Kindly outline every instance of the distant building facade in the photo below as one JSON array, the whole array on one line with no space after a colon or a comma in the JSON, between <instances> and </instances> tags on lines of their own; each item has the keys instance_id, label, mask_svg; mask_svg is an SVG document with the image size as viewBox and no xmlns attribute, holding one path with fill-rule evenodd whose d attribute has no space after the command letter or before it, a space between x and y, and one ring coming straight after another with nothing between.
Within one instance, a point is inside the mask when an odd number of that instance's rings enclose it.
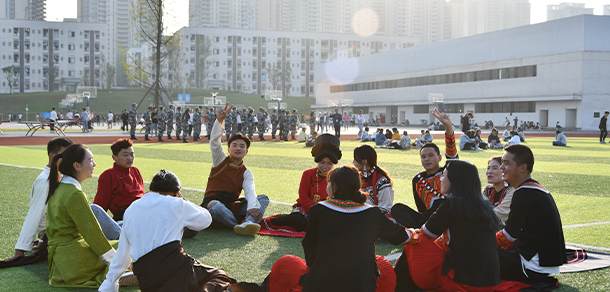
<instances>
[{"instance_id":1,"label":"distant building facade","mask_svg":"<svg viewBox=\"0 0 610 292\"><path fill-rule=\"evenodd\" d=\"M562 3L557 5L547 5L547 21L554 20L562 18L570 17L584 14L593 15L594 8L586 8L584 3Z\"/></svg>"},{"instance_id":2,"label":"distant building facade","mask_svg":"<svg viewBox=\"0 0 610 292\"><path fill-rule=\"evenodd\" d=\"M107 51L108 36L105 32L106 24L77 24L73 22L57 22L14 20L0 20L0 56L0 69L12 65L19 67L18 79L16 83L11 85L3 77L0 83L0 92L5 93L10 92L10 85L17 92L23 93L55 90L74 90L78 85L101 86L101 54Z\"/></svg>"},{"instance_id":3,"label":"distant building facade","mask_svg":"<svg viewBox=\"0 0 610 292\"><path fill-rule=\"evenodd\" d=\"M362 109L369 120L383 118L386 124L399 123L407 119L413 124L428 124L436 119L430 113L441 105L429 103L429 94L443 94L446 112L450 114L454 123L458 124L460 116L473 111L476 122L481 126L490 119L496 125L502 125L506 118L511 120L539 122L543 127L553 127L558 120L564 127L596 131L603 111L610 110L610 50L610 16L583 15L543 23L487 33L356 58L336 61L318 65L315 70L316 98L315 111L329 111L328 100L352 99L354 104L346 111L355 113Z\"/></svg>"},{"instance_id":4,"label":"distant building facade","mask_svg":"<svg viewBox=\"0 0 610 292\"><path fill-rule=\"evenodd\" d=\"M41 21L45 20L46 6L45 8L46 2L45 0L0 0L0 19L11 19L34 20Z\"/></svg>"},{"instance_id":5,"label":"distant building facade","mask_svg":"<svg viewBox=\"0 0 610 292\"><path fill-rule=\"evenodd\" d=\"M316 96L314 67L325 62L360 57L418 45L418 38L409 37L379 36L362 37L352 34L341 34L232 29L185 27L180 30L185 62L182 75L191 87L206 88L262 94L267 90L283 90L285 96L304 96L311 97ZM289 72L273 86L269 70L274 67L280 72ZM206 37L209 41L209 56L204 64L198 56L203 55ZM172 82L168 79L166 85Z\"/></svg>"}]
</instances>

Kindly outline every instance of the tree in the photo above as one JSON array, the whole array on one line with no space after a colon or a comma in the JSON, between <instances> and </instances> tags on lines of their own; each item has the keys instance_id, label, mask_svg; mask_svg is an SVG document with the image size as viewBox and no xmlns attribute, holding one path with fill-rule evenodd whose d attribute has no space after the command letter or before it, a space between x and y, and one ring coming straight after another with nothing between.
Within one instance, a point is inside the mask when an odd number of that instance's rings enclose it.
<instances>
[{"instance_id":1,"label":"tree","mask_svg":"<svg viewBox=\"0 0 610 292\"><path fill-rule=\"evenodd\" d=\"M7 81L9 86L10 94L14 93L14 85L17 85L18 78L19 72L19 66L18 66L13 65L2 68L2 71Z\"/></svg>"},{"instance_id":2,"label":"tree","mask_svg":"<svg viewBox=\"0 0 610 292\"><path fill-rule=\"evenodd\" d=\"M272 86L273 91L274 90L278 90L279 88L281 71L279 67L275 64L268 63L267 66L267 76Z\"/></svg>"},{"instance_id":3,"label":"tree","mask_svg":"<svg viewBox=\"0 0 610 292\"><path fill-rule=\"evenodd\" d=\"M196 88L204 88L205 82L208 75L209 62L207 62L207 58L212 54L210 49L211 45L211 40L209 37L201 35L196 35L196 59L198 72L196 72Z\"/></svg>"},{"instance_id":4,"label":"tree","mask_svg":"<svg viewBox=\"0 0 610 292\"><path fill-rule=\"evenodd\" d=\"M111 89L113 82L115 74L115 67L110 64L110 62L108 62L105 67L106 69L105 80L106 78L106 89Z\"/></svg>"},{"instance_id":5,"label":"tree","mask_svg":"<svg viewBox=\"0 0 610 292\"><path fill-rule=\"evenodd\" d=\"M281 77L283 85L282 87L283 91L283 96L287 96L290 95L290 90L292 86L292 69L290 65L286 64L285 68L281 73Z\"/></svg>"},{"instance_id":6,"label":"tree","mask_svg":"<svg viewBox=\"0 0 610 292\"><path fill-rule=\"evenodd\" d=\"M132 3L131 16L132 26L137 31L136 40L148 44L152 47L152 54L153 61L151 66L152 70L148 71L141 66L138 69L143 73L136 73L136 77L145 77L144 75L150 76L153 80L152 84L147 84L149 89L142 99L143 101L152 90L154 97L153 105L158 107L161 101L162 93L168 94L162 84L161 80L162 76L161 71L163 60L166 55L164 48L173 39L175 34L171 36L164 36L163 33L167 29L164 25L163 19L164 15L164 0L134 0ZM143 82L146 78L132 78L132 71L127 71L128 67L124 67L130 79L135 79ZM133 62L124 62L125 65Z\"/></svg>"},{"instance_id":7,"label":"tree","mask_svg":"<svg viewBox=\"0 0 610 292\"><path fill-rule=\"evenodd\" d=\"M183 73L184 66L185 62L185 55L181 47L181 38L178 34L166 45L168 74L172 74L170 79L168 75L170 82L168 86L171 95L174 89L183 88L186 79Z\"/></svg>"}]
</instances>

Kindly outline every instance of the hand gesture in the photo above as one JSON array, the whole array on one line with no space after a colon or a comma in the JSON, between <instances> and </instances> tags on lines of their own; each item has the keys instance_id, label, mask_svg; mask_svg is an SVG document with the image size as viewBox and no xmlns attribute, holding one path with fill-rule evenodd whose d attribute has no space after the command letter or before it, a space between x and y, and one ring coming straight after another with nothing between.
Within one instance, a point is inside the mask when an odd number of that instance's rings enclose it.
<instances>
[{"instance_id":1,"label":"hand gesture","mask_svg":"<svg viewBox=\"0 0 610 292\"><path fill-rule=\"evenodd\" d=\"M233 107L233 105L229 105L229 104L227 101L224 108L220 108L217 113L217 120L220 122L218 123L223 123L228 113Z\"/></svg>"},{"instance_id":2,"label":"hand gesture","mask_svg":"<svg viewBox=\"0 0 610 292\"><path fill-rule=\"evenodd\" d=\"M445 134L449 136L453 135L453 126L452 121L450 117L447 113L442 113L438 111L435 107L435 111L432 113L436 119L437 119L445 126L446 130Z\"/></svg>"}]
</instances>

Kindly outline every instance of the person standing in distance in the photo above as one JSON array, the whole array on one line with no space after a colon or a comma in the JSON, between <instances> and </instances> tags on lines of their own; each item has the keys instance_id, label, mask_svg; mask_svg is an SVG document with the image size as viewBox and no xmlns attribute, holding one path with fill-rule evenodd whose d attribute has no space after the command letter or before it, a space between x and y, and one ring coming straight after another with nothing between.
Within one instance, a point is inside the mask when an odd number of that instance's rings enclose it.
<instances>
[{"instance_id":1,"label":"person standing in distance","mask_svg":"<svg viewBox=\"0 0 610 292\"><path fill-rule=\"evenodd\" d=\"M139 140L135 137L135 133L137 122L136 123L137 116L137 105L136 103L132 103L132 107L129 112L129 116L130 134L130 139L133 140Z\"/></svg>"},{"instance_id":2,"label":"person standing in distance","mask_svg":"<svg viewBox=\"0 0 610 292\"><path fill-rule=\"evenodd\" d=\"M602 117L600 121L599 127L600 131L600 144L606 144L605 140L608 132L607 131L607 118L610 114L610 112L609 111L605 111L605 113Z\"/></svg>"}]
</instances>

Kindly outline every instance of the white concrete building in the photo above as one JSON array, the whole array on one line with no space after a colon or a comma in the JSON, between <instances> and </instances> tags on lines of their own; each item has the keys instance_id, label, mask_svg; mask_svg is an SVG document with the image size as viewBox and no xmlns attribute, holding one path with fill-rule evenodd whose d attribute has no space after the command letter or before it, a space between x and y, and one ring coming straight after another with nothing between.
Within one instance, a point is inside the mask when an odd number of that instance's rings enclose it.
<instances>
[{"instance_id":1,"label":"white concrete building","mask_svg":"<svg viewBox=\"0 0 610 292\"><path fill-rule=\"evenodd\" d=\"M108 48L106 45L108 36L105 32L106 25L102 24L94 24L70 22L55 22L20 20L0 20L0 56L0 68L14 65L19 67L19 80L13 87L16 92L34 92L54 90L74 90L76 86L83 85L100 86L101 79L100 72L101 52L107 53ZM5 93L10 92L9 85L3 75L0 84L0 92ZM54 69L55 77L53 81L49 80L49 71Z\"/></svg>"},{"instance_id":2,"label":"white concrete building","mask_svg":"<svg viewBox=\"0 0 610 292\"><path fill-rule=\"evenodd\" d=\"M182 52L186 52L185 57L184 75L191 87L236 91L260 94L272 88L268 70L269 66L278 66L282 72L293 71L289 76L282 78L276 89L284 89L284 95L313 97L316 93L314 86L314 66L325 62L365 56L418 45L418 38L409 37L379 36L362 37L354 34L321 33L211 28L185 27L179 31L182 42ZM199 56L204 54L204 38L210 39L210 54L204 65ZM171 80L167 80L164 84L170 84Z\"/></svg>"},{"instance_id":3,"label":"white concrete building","mask_svg":"<svg viewBox=\"0 0 610 292\"><path fill-rule=\"evenodd\" d=\"M45 20L45 0L0 0L0 19L11 19L34 20L38 20L40 21Z\"/></svg>"},{"instance_id":4,"label":"white concrete building","mask_svg":"<svg viewBox=\"0 0 610 292\"><path fill-rule=\"evenodd\" d=\"M315 68L316 102L314 108L320 111L328 111L327 100L353 99L354 106L349 111L356 112L361 109L371 118L383 115L388 125L392 119L399 123L408 118L412 124L428 123L433 120L430 112L438 105L427 102L430 93L443 93L446 110L450 113L455 124L459 124L459 116L472 111L478 124L483 125L485 120L491 120L496 125L502 125L506 117L513 120L540 122L542 126L554 126L558 120L564 127L596 131L601 114L610 107L610 17L583 15L533 25L525 26L356 58L331 62L319 65Z\"/></svg>"}]
</instances>

